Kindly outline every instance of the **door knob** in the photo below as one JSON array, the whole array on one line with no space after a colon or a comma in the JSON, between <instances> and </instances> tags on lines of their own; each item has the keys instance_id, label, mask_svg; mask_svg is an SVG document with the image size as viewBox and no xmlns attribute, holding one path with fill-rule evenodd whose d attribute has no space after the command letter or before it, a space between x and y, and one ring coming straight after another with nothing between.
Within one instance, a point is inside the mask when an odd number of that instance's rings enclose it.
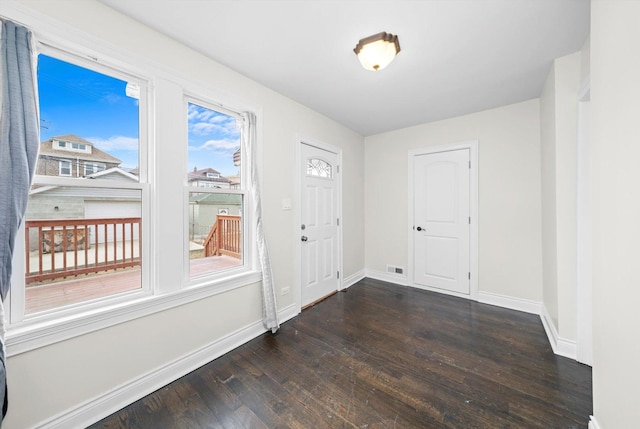
<instances>
[{"instance_id":1,"label":"door knob","mask_svg":"<svg viewBox=\"0 0 640 429\"><path fill-rule=\"evenodd\" d=\"M301 241L306 242L308 240L307 236L302 236L301 239Z\"/></svg>"},{"instance_id":2,"label":"door knob","mask_svg":"<svg viewBox=\"0 0 640 429\"><path fill-rule=\"evenodd\" d=\"M421 231L424 229L422 227L418 226L417 229L417 231Z\"/></svg>"}]
</instances>

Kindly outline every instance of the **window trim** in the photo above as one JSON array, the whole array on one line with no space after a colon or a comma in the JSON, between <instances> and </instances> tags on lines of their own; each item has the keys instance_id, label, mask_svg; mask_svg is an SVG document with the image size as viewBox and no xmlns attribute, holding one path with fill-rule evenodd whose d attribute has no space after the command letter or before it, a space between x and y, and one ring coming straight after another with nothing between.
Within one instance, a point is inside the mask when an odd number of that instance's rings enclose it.
<instances>
[{"instance_id":1,"label":"window trim","mask_svg":"<svg viewBox=\"0 0 640 429\"><path fill-rule=\"evenodd\" d=\"M59 173L58 175L62 177L71 177L73 172L73 165L72 161L66 160L61 160L63 159L59 160ZM63 170L63 164L68 164L69 173L64 175Z\"/></svg>"},{"instance_id":2,"label":"window trim","mask_svg":"<svg viewBox=\"0 0 640 429\"><path fill-rule=\"evenodd\" d=\"M33 334L37 337L50 334L54 326L64 326L67 321L77 321L88 315L101 313L106 309L122 306L135 299L151 294L149 256L150 245L148 240L142 242L141 288L127 292L25 315L25 260L26 256L24 240L17 240L14 261L12 280L13 287L8 295L7 318L7 344L20 343ZM79 180L80 165L76 165L76 175L73 174L73 160L59 160L61 166L63 162L71 164L70 174L57 176L35 175L32 184L48 186L62 186L86 188L107 188L140 190L141 196L142 237L150 236L150 219L149 212L150 188L146 180L146 173L147 143L151 134L148 129L152 113L150 109L151 103L150 79L131 73L127 69L117 70L108 64L93 62L77 51L54 47L40 40L36 44L35 58L41 54L99 73L128 82L133 81L143 88L139 101L138 119L139 137L139 147L138 154L141 173L137 183L126 183L103 179L97 179L89 181ZM82 150L69 148L74 142L64 141L66 151L80 153ZM25 237L24 222L18 233L18 237ZM28 342L28 349L39 347L39 342L34 343ZM58 335L53 335L48 344L59 341ZM83 143L75 143L85 146L85 151L92 146ZM12 348L7 348L8 355L15 354Z\"/></svg>"}]
</instances>

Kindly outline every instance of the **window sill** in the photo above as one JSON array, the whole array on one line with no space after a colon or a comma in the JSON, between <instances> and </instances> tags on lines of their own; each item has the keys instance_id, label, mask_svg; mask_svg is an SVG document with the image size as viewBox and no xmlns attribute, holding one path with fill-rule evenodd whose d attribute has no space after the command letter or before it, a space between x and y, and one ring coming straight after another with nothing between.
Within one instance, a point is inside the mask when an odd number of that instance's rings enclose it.
<instances>
[{"instance_id":1,"label":"window sill","mask_svg":"<svg viewBox=\"0 0 640 429\"><path fill-rule=\"evenodd\" d=\"M18 326L8 326L6 337L7 357L13 356L75 337L169 309L192 302L253 284L262 281L261 273L257 271L246 272L204 285L185 288L174 292L161 295L151 295L141 292L139 298L133 298L126 302L103 307L99 309L84 312L80 310L74 315L46 321L33 320L22 323Z\"/></svg>"}]
</instances>

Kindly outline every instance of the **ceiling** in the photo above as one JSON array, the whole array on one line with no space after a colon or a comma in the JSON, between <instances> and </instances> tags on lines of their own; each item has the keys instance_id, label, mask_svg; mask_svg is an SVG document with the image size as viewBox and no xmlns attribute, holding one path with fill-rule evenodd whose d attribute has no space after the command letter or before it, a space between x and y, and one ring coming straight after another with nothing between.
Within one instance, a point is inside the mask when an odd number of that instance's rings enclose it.
<instances>
[{"instance_id":1,"label":"ceiling","mask_svg":"<svg viewBox=\"0 0 640 429\"><path fill-rule=\"evenodd\" d=\"M171 37L246 76L339 122L365 136L478 111L539 97L553 59L580 50L589 32L590 0L415 0L411 1L253 0L210 1L203 0L100 0L105 4ZM358 40L381 31L398 34L402 51L386 69L376 72L363 70L353 51Z\"/></svg>"}]
</instances>

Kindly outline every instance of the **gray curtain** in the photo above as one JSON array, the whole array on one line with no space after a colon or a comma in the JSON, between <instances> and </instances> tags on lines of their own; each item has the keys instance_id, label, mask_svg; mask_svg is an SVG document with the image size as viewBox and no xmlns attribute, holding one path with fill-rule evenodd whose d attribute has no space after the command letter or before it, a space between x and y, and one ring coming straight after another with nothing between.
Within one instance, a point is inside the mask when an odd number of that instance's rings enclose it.
<instances>
[{"instance_id":1,"label":"gray curtain","mask_svg":"<svg viewBox=\"0 0 640 429\"><path fill-rule=\"evenodd\" d=\"M30 31L9 21L2 21L1 55L2 107L0 115L0 295L3 302L10 288L11 264L17 232L25 213L29 189L35 166L39 144L39 134L35 79L34 74L31 35Z\"/></svg>"},{"instance_id":2,"label":"gray curtain","mask_svg":"<svg viewBox=\"0 0 640 429\"><path fill-rule=\"evenodd\" d=\"M34 172L39 144L39 126L31 32L25 28L8 21L2 21L0 56L1 101L0 120L0 297L3 302L10 288L12 260L17 233L25 213L30 185ZM2 347L0 353L0 403L2 407L1 424L7 410L6 370L5 366L4 339L2 337Z\"/></svg>"},{"instance_id":3,"label":"gray curtain","mask_svg":"<svg viewBox=\"0 0 640 429\"><path fill-rule=\"evenodd\" d=\"M254 114L246 111L242 116L243 121L242 144L245 150L247 161L244 165L245 168L250 168L251 184L250 190L254 205L253 221L255 225L256 239L258 257L262 272L262 287L263 321L265 328L271 330L274 334L279 328L275 290L273 283L273 275L268 251L263 229L260 193L260 184L258 179L258 175L256 159L257 148L256 129L256 118Z\"/></svg>"}]
</instances>

